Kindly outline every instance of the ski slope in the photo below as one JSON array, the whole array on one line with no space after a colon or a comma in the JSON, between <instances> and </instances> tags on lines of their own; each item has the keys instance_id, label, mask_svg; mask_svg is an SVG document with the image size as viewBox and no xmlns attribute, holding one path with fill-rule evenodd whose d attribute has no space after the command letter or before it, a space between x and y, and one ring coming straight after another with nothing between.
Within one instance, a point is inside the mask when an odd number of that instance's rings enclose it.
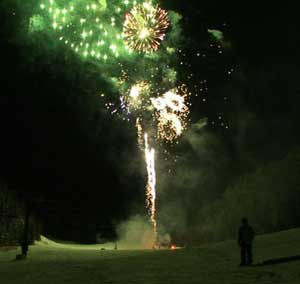
<instances>
[{"instance_id":1,"label":"ski slope","mask_svg":"<svg viewBox=\"0 0 300 284\"><path fill-rule=\"evenodd\" d=\"M239 249L235 241L229 241L201 246L175 250L126 250L126 246L114 251L114 244L94 245L59 244L45 239L30 248L27 260L15 261L15 256L20 250L0 251L0 284L32 284L47 283L52 284L61 283L84 284L96 283L107 284L184 284L188 283L219 284L232 284L241 283L245 284L262 283L300 284L300 260L272 265L258 265L266 260L296 255L300 255L300 228L277 233L259 236L255 239L254 254L255 266L239 268Z\"/></svg>"}]
</instances>

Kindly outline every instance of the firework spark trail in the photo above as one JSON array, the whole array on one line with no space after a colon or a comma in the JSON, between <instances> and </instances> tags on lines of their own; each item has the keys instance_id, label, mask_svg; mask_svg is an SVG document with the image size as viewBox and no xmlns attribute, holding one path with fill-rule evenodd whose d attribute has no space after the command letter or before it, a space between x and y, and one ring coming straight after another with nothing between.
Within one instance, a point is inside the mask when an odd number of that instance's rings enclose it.
<instances>
[{"instance_id":1,"label":"firework spark trail","mask_svg":"<svg viewBox=\"0 0 300 284\"><path fill-rule=\"evenodd\" d=\"M153 226L154 240L154 246L157 239L157 233L156 210L156 182L155 159L155 152L154 148L149 148L149 142L148 135L146 132L143 137L143 130L140 118L136 118L136 125L138 137L138 143L140 148L144 150L145 155L145 159L147 171L146 197L146 206L151 222Z\"/></svg>"},{"instance_id":2,"label":"firework spark trail","mask_svg":"<svg viewBox=\"0 0 300 284\"><path fill-rule=\"evenodd\" d=\"M146 132L144 136L145 146L145 158L147 167L148 179L146 189L147 203L147 207L153 227L155 236L155 242L157 238L157 224L155 216L156 210L156 203L155 205L156 197L156 182L155 161L155 149L149 146L148 135Z\"/></svg>"},{"instance_id":3,"label":"firework spark trail","mask_svg":"<svg viewBox=\"0 0 300 284\"><path fill-rule=\"evenodd\" d=\"M143 148L143 136L142 138L143 133L142 124L141 126L140 118L137 118L136 121L137 134L138 140L138 144L141 149Z\"/></svg>"}]
</instances>

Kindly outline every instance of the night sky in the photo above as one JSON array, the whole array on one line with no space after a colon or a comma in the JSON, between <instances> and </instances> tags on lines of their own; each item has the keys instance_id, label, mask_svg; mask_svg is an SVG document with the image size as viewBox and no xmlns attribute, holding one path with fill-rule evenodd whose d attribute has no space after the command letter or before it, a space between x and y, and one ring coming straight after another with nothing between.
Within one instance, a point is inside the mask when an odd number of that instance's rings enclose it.
<instances>
[{"instance_id":1,"label":"night sky","mask_svg":"<svg viewBox=\"0 0 300 284\"><path fill-rule=\"evenodd\" d=\"M145 214L144 188L146 181L143 154L137 146L134 121L123 120L119 115L112 115L105 106L107 102L99 97L100 92L109 93L110 100L117 103L119 94L109 86L97 69L89 60L82 60L64 46L56 43L45 32L30 36L25 32L33 1L23 5L21 1L4 1L0 4L1 38L1 64L0 125L0 176L25 202L30 203L35 213L43 221L45 233L62 238L89 242L96 231L114 238L114 227L134 214ZM180 13L183 39L178 49L178 66L179 78L184 80L192 93L190 119L187 132L173 145L166 145L169 157L160 163L158 182L158 207L161 211L162 218L173 211L163 210L170 199L182 198L188 202L195 200L185 215L188 220L195 210L219 197L229 183L233 183L240 175L253 172L257 167L285 157L291 149L299 146L299 73L300 59L298 51L299 41L299 29L296 4L291 1L269 3L212 1L166 1L159 3L166 9ZM204 138L198 146L199 158L195 158L189 141L195 136ZM215 29L223 32L223 41L217 41L207 29ZM187 178L187 182L194 185L184 185L183 178L193 168L193 178ZM205 120L207 125L199 130L197 125ZM171 223L170 228L175 230Z\"/></svg>"}]
</instances>

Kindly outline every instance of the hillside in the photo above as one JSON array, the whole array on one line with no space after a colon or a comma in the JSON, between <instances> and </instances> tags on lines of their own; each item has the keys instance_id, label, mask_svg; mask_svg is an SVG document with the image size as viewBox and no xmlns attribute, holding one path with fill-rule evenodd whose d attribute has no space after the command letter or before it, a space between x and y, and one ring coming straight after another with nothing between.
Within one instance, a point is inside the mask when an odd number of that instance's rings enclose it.
<instances>
[{"instance_id":1,"label":"hillside","mask_svg":"<svg viewBox=\"0 0 300 284\"><path fill-rule=\"evenodd\" d=\"M24 261L13 261L18 250L0 251L0 284L7 284L69 283L78 284L98 283L105 284L127 284L182 283L228 284L245 283L276 283L293 284L300 283L300 260L272 265L261 265L265 260L300 255L300 228L271 234L258 236L255 241L254 256L255 265L251 267L239 268L239 252L235 241L229 241L207 245L199 247L173 250L124 250L126 249L112 250L114 244L107 244L105 251L101 245L86 246L62 244L45 241L31 247L28 259Z\"/></svg>"}]
</instances>

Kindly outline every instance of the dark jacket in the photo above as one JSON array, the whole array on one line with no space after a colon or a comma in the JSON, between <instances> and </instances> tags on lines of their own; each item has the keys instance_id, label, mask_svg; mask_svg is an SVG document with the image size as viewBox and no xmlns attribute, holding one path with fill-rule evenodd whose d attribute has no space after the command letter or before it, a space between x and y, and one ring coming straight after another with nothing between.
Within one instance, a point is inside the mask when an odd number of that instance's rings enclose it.
<instances>
[{"instance_id":1,"label":"dark jacket","mask_svg":"<svg viewBox=\"0 0 300 284\"><path fill-rule=\"evenodd\" d=\"M252 227L248 225L242 225L239 230L238 243L241 245L251 245L253 241L254 237L254 231Z\"/></svg>"}]
</instances>

